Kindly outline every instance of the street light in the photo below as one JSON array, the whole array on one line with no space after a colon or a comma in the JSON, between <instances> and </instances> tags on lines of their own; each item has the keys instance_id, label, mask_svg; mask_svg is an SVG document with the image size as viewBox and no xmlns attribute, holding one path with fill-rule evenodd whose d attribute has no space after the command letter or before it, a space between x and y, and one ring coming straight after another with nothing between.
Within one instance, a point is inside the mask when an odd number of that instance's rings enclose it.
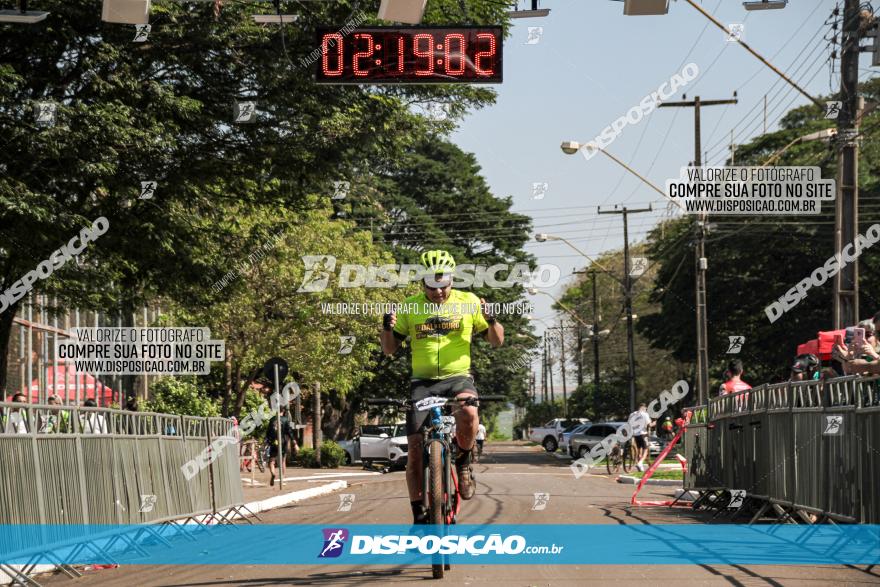
<instances>
[{"instance_id":1,"label":"street light","mask_svg":"<svg viewBox=\"0 0 880 587\"><path fill-rule=\"evenodd\" d=\"M755 10L784 9L787 5L788 0L761 0L757 1L747 1L742 3L745 9L750 11Z\"/></svg>"},{"instance_id":2,"label":"street light","mask_svg":"<svg viewBox=\"0 0 880 587\"><path fill-rule=\"evenodd\" d=\"M592 326L588 324L570 308L550 293L534 288L528 288L527 291L530 295L536 295L540 293L549 297L552 299L579 323L588 328Z\"/></svg>"},{"instance_id":3,"label":"street light","mask_svg":"<svg viewBox=\"0 0 880 587\"><path fill-rule=\"evenodd\" d=\"M593 259L588 255L565 238L559 236L542 233L538 233L534 235L537 242L555 241L559 241L563 242L593 264L601 268L605 272L614 277L614 276L608 269L604 267L597 261Z\"/></svg>"},{"instance_id":4,"label":"street light","mask_svg":"<svg viewBox=\"0 0 880 587\"><path fill-rule=\"evenodd\" d=\"M417 25L421 23L424 13L427 0L381 0L378 16L378 19Z\"/></svg>"},{"instance_id":5,"label":"street light","mask_svg":"<svg viewBox=\"0 0 880 587\"><path fill-rule=\"evenodd\" d=\"M560 146L562 151L566 154L571 155L575 154L582 149L589 152L598 150L628 171L669 201L675 203L678 207L683 209L683 204L668 196L663 190L615 156L595 143L591 142L582 144L576 141L563 141Z\"/></svg>"},{"instance_id":6,"label":"street light","mask_svg":"<svg viewBox=\"0 0 880 587\"><path fill-rule=\"evenodd\" d=\"M624 5L624 15L663 15L668 13L668 0L625 0Z\"/></svg>"},{"instance_id":7,"label":"street light","mask_svg":"<svg viewBox=\"0 0 880 587\"><path fill-rule=\"evenodd\" d=\"M532 0L531 3L532 7L531 10L521 10L515 9L507 12L507 16L511 18L522 18L545 17L549 15L551 9L538 9L538 0Z\"/></svg>"},{"instance_id":8,"label":"street light","mask_svg":"<svg viewBox=\"0 0 880 587\"><path fill-rule=\"evenodd\" d=\"M763 163L761 167L766 167L775 161L791 147L802 142L805 142L821 140L829 140L832 138L837 136L837 128L828 128L796 138L785 146L776 152Z\"/></svg>"}]
</instances>

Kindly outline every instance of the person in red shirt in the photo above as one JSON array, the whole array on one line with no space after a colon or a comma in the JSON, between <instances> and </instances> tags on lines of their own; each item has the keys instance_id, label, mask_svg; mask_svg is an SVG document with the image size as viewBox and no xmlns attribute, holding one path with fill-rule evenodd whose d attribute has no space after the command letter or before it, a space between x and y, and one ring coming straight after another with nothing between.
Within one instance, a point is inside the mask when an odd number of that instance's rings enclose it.
<instances>
[{"instance_id":1,"label":"person in red shirt","mask_svg":"<svg viewBox=\"0 0 880 587\"><path fill-rule=\"evenodd\" d=\"M743 372L743 367L742 362L738 359L732 359L728 365L728 371L730 376L721 386L720 391L720 395L724 395L740 391L749 390L753 387L747 383L741 380L741 376Z\"/></svg>"}]
</instances>

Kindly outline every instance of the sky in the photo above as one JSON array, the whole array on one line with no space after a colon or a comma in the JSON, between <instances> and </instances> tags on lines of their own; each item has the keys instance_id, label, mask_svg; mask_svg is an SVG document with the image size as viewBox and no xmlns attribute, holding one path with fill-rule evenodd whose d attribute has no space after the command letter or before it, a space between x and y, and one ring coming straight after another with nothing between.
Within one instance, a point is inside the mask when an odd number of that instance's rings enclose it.
<instances>
[{"instance_id":1,"label":"sky","mask_svg":"<svg viewBox=\"0 0 880 587\"><path fill-rule=\"evenodd\" d=\"M736 90L739 104L702 108L702 148L709 153L703 164L724 165L734 131L734 143L745 143L764 132L764 96L768 96L767 127L772 132L786 112L809 101L738 44L727 42L725 33L683 0L672 0L667 16L623 16L623 2L608 0L542 0L539 7L552 9L547 18L516 19L504 46L504 83L496 85L497 103L468 115L451 139L464 150L474 153L495 196L513 198L513 211L532 216L535 231L564 237L590 256L623 247L623 230L621 214L597 215L597 208L654 206L655 211L629 216L630 244L638 242L668 212L661 196L601 153L587 161L582 155L564 155L559 146L564 139L586 143L692 61L699 69L699 76L683 87L674 98L730 99ZM828 95L839 83L839 60L830 63L834 0L791 0L783 10L746 11L739 0L702 0L702 6L724 24L743 24L743 40L815 96ZM624 129L606 149L661 188L694 158L693 108L660 108ZM583 268L587 260L563 242L530 242L525 247L540 263L559 265L563 279L547 292L558 297L573 280L572 270ZM558 322L548 295L533 296L536 317ZM869 56L862 54L862 78L872 75ZM542 27L539 42L529 44L529 27ZM533 183L548 184L543 196L533 194ZM542 333L545 323L535 321L536 333Z\"/></svg>"}]
</instances>

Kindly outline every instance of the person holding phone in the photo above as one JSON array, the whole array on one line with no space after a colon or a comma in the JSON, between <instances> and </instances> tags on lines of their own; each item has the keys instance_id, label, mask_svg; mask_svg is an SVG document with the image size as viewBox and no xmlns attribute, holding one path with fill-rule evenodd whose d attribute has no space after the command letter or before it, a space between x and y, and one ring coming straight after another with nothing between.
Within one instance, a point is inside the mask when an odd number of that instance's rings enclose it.
<instances>
[{"instance_id":1,"label":"person holding phone","mask_svg":"<svg viewBox=\"0 0 880 587\"><path fill-rule=\"evenodd\" d=\"M862 374L866 375L880 373L880 355L875 348L876 342L873 320L864 320L855 327L847 329L847 337L837 335L836 343L832 350L832 358L840 362L844 374ZM852 337L848 344L846 340L852 332Z\"/></svg>"}]
</instances>

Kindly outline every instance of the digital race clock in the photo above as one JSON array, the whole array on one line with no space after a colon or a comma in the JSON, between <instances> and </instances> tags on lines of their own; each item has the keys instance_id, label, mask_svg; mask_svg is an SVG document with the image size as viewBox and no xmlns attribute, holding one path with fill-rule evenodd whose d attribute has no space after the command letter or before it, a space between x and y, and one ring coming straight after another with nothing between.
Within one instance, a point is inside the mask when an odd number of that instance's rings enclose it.
<instances>
[{"instance_id":1,"label":"digital race clock","mask_svg":"<svg viewBox=\"0 0 880 587\"><path fill-rule=\"evenodd\" d=\"M345 35L337 29L319 28L317 32L318 48L321 54L317 67L316 83L335 84L443 83L502 83L502 53L503 43L501 27L419 27L375 27L357 28Z\"/></svg>"}]
</instances>

